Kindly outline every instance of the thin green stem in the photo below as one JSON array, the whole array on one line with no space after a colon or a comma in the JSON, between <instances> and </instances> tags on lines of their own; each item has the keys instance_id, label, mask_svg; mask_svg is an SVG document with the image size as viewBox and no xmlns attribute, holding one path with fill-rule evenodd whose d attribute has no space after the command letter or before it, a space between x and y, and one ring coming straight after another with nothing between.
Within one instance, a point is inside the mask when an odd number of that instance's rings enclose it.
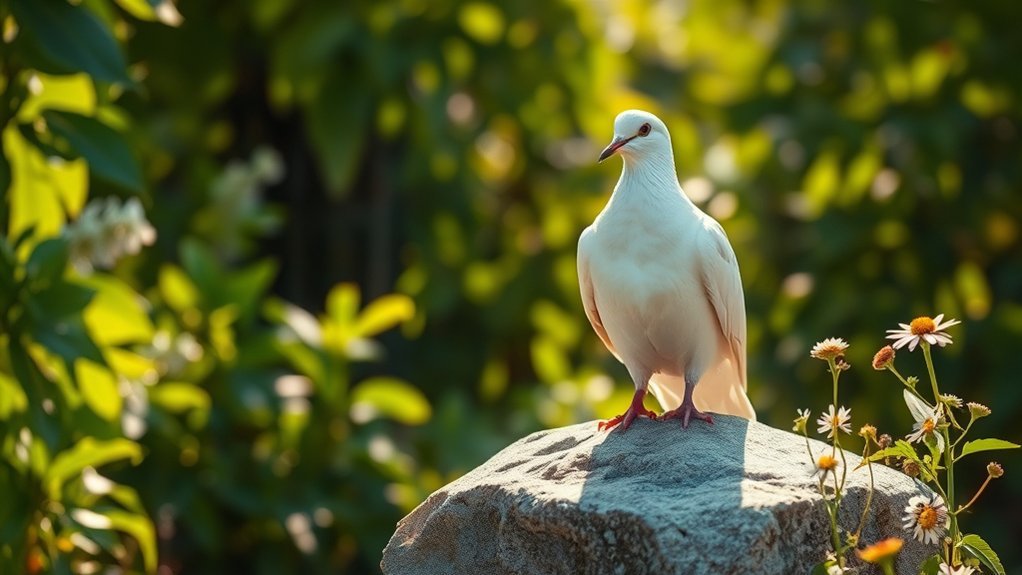
<instances>
[{"instance_id":1,"label":"thin green stem","mask_svg":"<svg viewBox=\"0 0 1022 575\"><path fill-rule=\"evenodd\" d=\"M924 341L919 344L922 349L929 376L931 382L932 390L934 394L935 405L941 406L945 405L942 399L939 391L931 354L930 345ZM952 424L957 429L961 430L963 428L958 424L951 409L948 405L944 410L947 414Z\"/></svg>"},{"instance_id":2,"label":"thin green stem","mask_svg":"<svg viewBox=\"0 0 1022 575\"><path fill-rule=\"evenodd\" d=\"M975 421L975 417L971 417L969 422L964 429L960 435L951 446L952 450L957 447L958 444L963 440Z\"/></svg>"},{"instance_id":3,"label":"thin green stem","mask_svg":"<svg viewBox=\"0 0 1022 575\"><path fill-rule=\"evenodd\" d=\"M865 525L866 518L871 505L874 488L874 477L871 463L868 458L870 449L869 439L867 436L863 452L863 459L866 461L869 474L869 488L865 505L862 512L858 526L855 532L855 538L858 540Z\"/></svg>"},{"instance_id":4,"label":"thin green stem","mask_svg":"<svg viewBox=\"0 0 1022 575\"><path fill-rule=\"evenodd\" d=\"M891 371L901 382L907 390L909 390L912 394L925 403L928 407L932 407L929 403L915 388L915 387L909 384L906 378L905 378L894 368L893 364L888 364L887 369Z\"/></svg>"},{"instance_id":5,"label":"thin green stem","mask_svg":"<svg viewBox=\"0 0 1022 575\"><path fill-rule=\"evenodd\" d=\"M945 500L948 510L954 510L955 496L954 456L947 429L943 430L945 444L945 460L947 483L947 497ZM958 565L958 549L957 544L960 539L957 517L957 512L949 513L950 521L949 531L951 538L951 565Z\"/></svg>"}]
</instances>

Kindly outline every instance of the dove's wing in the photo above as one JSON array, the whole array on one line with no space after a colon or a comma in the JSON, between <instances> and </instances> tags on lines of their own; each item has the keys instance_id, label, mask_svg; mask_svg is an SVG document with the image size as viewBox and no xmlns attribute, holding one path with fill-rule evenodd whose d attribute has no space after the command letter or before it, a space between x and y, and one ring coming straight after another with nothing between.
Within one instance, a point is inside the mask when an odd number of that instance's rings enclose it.
<instances>
[{"instance_id":1,"label":"dove's wing","mask_svg":"<svg viewBox=\"0 0 1022 575\"><path fill-rule=\"evenodd\" d=\"M577 269L581 296L585 312L594 330L607 348L620 360L603 324L597 306L589 268L589 249L587 242L591 232L590 228L585 229L579 239L577 255Z\"/></svg>"},{"instance_id":2,"label":"dove's wing","mask_svg":"<svg viewBox=\"0 0 1022 575\"><path fill-rule=\"evenodd\" d=\"M734 364L743 389L747 389L746 356L747 330L744 297L736 256L720 224L711 218L705 216L703 224L707 232L705 241L700 242L700 260L703 286L716 315L725 340L730 344L730 359Z\"/></svg>"}]
</instances>

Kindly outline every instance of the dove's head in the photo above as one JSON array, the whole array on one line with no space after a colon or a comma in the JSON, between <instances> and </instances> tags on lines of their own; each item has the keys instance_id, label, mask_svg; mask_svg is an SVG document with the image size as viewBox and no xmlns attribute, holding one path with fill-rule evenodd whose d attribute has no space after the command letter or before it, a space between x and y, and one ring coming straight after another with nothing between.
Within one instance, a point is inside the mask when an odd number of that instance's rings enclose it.
<instances>
[{"instance_id":1,"label":"dove's head","mask_svg":"<svg viewBox=\"0 0 1022 575\"><path fill-rule=\"evenodd\" d=\"M672 150L669 133L664 123L658 118L652 114L641 110L626 110L617 116L614 123L614 137L612 141L603 151L599 157L600 162L617 153L622 156L626 162L656 156L665 156L672 159Z\"/></svg>"}]
</instances>

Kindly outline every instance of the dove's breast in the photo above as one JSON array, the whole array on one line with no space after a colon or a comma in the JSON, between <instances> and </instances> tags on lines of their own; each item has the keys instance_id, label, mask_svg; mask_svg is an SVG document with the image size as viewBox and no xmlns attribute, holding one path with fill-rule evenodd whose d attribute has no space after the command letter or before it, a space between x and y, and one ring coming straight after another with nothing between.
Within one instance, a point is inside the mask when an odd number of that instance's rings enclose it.
<instances>
[{"instance_id":1,"label":"dove's breast","mask_svg":"<svg viewBox=\"0 0 1022 575\"><path fill-rule=\"evenodd\" d=\"M701 281L694 243L699 240L697 227L684 225L676 220L670 226L648 220L641 222L617 222L607 219L592 227L586 242L595 301L608 336L626 365L640 365L650 372L684 376L687 370L701 373L717 356L721 340L715 314Z\"/></svg>"}]
</instances>

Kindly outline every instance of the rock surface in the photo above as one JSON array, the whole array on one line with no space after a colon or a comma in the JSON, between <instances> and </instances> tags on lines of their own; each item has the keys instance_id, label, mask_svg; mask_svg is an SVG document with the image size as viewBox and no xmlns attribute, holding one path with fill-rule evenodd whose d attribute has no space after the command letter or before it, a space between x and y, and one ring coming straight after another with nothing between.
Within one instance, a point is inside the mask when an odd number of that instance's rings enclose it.
<instances>
[{"instance_id":1,"label":"rock surface","mask_svg":"<svg viewBox=\"0 0 1022 575\"><path fill-rule=\"evenodd\" d=\"M830 537L826 512L813 478L803 437L731 416L716 416L712 427L697 421L685 431L675 422L637 421L626 433L597 431L596 421L539 432L517 441L468 474L436 492L400 522L383 554L382 569L386 575L434 575L472 573L495 575L608 574L640 574L802 575L823 558ZM862 541L869 542L896 535L905 538L900 521L909 497L930 491L900 472L874 464L876 491ZM853 471L860 458L847 452L848 479L840 524L851 531L856 527L870 477L865 468ZM898 561L897 573L916 573L921 562L937 550L908 539ZM823 443L811 441L814 454L830 448ZM875 573L868 565L860 573Z\"/></svg>"}]
</instances>

